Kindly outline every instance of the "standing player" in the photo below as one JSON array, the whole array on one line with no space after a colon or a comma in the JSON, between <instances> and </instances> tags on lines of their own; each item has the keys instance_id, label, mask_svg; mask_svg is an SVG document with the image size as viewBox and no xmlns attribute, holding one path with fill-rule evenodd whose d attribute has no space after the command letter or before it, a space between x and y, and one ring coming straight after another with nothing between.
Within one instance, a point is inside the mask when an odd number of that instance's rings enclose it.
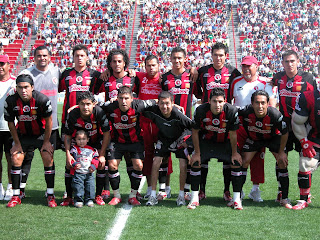
<instances>
[{"instance_id":1,"label":"standing player","mask_svg":"<svg viewBox=\"0 0 320 240\"><path fill-rule=\"evenodd\" d=\"M193 123L191 119L182 114L177 108L173 107L174 103L174 97L170 92L162 91L158 97L158 105L148 109L144 112L144 116L148 117L156 124L159 129L158 140L156 146L152 168L151 180L152 184L152 190L146 205L152 206L158 203L156 195L156 187L159 173L159 169L163 158L170 156L170 152L175 152L177 158L179 158L180 174L180 188L179 195L177 199L177 206L185 205L184 188L186 178L187 158L183 148L179 149L178 150L179 140L186 130L191 128Z\"/></svg>"},{"instance_id":2,"label":"standing player","mask_svg":"<svg viewBox=\"0 0 320 240\"><path fill-rule=\"evenodd\" d=\"M128 153L133 164L133 169L130 180L131 180L131 190L128 202L132 205L142 205L137 199L137 192L141 181L144 155L144 148L143 139L141 135L140 118L141 112L147 107L155 104L155 100L148 100L146 101L133 99L133 94L130 88L126 86L123 86L118 89L118 100L109 104L109 103L104 104L102 107L112 125L112 137L110 147L110 152L108 156L109 174L110 183L115 197L109 202L109 205L117 205L122 201L119 189L120 177L118 167L122 158L125 153Z\"/></svg>"},{"instance_id":3,"label":"standing player","mask_svg":"<svg viewBox=\"0 0 320 240\"><path fill-rule=\"evenodd\" d=\"M294 111L295 107L296 101L301 93L305 91L312 91L317 89L316 82L312 74L298 70L298 66L299 62L298 54L292 50L288 50L282 54L282 64L284 68L284 71L278 73L273 77L272 81L274 85L278 88L279 100L279 110L283 115L288 127L289 135L286 147L286 153L295 149L298 153L301 151L300 143L293 133L291 125L291 116ZM278 197L276 201L280 201L282 196L280 183L279 185ZM278 180L279 169L276 165L276 174Z\"/></svg>"},{"instance_id":4,"label":"standing player","mask_svg":"<svg viewBox=\"0 0 320 240\"><path fill-rule=\"evenodd\" d=\"M250 97L255 91L260 90L265 90L270 97L270 105L276 107L276 97L273 93L272 85L269 82L269 80L258 75L257 71L258 69L258 62L256 58L252 56L245 56L242 61L242 76L235 78L231 85L230 90L230 99L234 101L234 105L241 108L246 106L250 104ZM261 197L259 186L260 183L264 183L264 160L265 150L263 147L262 150L255 155L250 163L251 179L253 183L253 186L249 196L254 201L258 202L262 202L263 200ZM246 133L241 126L237 132L238 141L243 145L247 137Z\"/></svg>"},{"instance_id":5,"label":"standing player","mask_svg":"<svg viewBox=\"0 0 320 240\"><path fill-rule=\"evenodd\" d=\"M224 44L219 42L212 46L212 57L213 63L209 65L200 68L198 78L196 82L195 91L196 96L202 100L202 103L206 103L210 101L209 97L212 90L217 87L224 89L225 93L226 101L231 103L229 95L229 89L232 82L235 77L241 76L241 73L234 67L230 65L225 63L227 57L228 51L228 47ZM225 201L231 201L232 197L231 199L229 188L231 179L231 165L223 163L224 189L224 196ZM205 199L205 190L206 182L208 171L208 163L203 162L201 165L201 182L199 196L200 200Z\"/></svg>"},{"instance_id":6,"label":"standing player","mask_svg":"<svg viewBox=\"0 0 320 240\"><path fill-rule=\"evenodd\" d=\"M4 111L3 107L0 109L0 140L1 138L0 145L0 200L10 200L12 196L12 185L10 173L11 167L11 162L10 149L12 146L12 138L9 130L8 125L4 118ZM15 92L15 77L10 74L10 63L8 55L0 55L0 102L1 106L3 106L7 97ZM7 162L8 183L6 192L5 193L2 183L2 159L3 153L4 151Z\"/></svg>"},{"instance_id":7,"label":"standing player","mask_svg":"<svg viewBox=\"0 0 320 240\"><path fill-rule=\"evenodd\" d=\"M236 209L242 210L242 206L240 197L240 193L245 182L246 181L247 169L254 155L264 147L268 147L276 159L277 162L280 169L279 178L282 188L282 195L283 197L280 202L280 205L290 209L292 207L288 198L289 180L287 167L288 161L285 151L285 146L287 141L288 135L287 127L282 114L275 108L269 106L269 96L267 92L263 90L258 90L251 95L251 105L246 106L244 109L239 110L239 117L243 126L243 128L248 135L242 148L242 162L241 173L237 176L235 181L241 181L241 188L238 194L239 198L233 202L234 206L237 202L238 207Z\"/></svg>"},{"instance_id":8,"label":"standing player","mask_svg":"<svg viewBox=\"0 0 320 240\"><path fill-rule=\"evenodd\" d=\"M239 167L242 161L240 155L237 151L237 135L236 131L239 127L238 111L236 107L226 102L225 91L221 88L213 88L210 94L209 103L205 103L201 105L196 109L194 118L195 124L192 130L192 137L194 148L194 152L191 163L191 187L192 191L191 198L188 208L191 209L195 209L199 204L199 187L201 180L201 169L202 164L208 164L209 158L217 158L224 161L227 164L231 166L234 175L239 172L240 168L235 168L235 165ZM233 182L234 192L240 192L240 186ZM237 197L235 193L234 198L236 201Z\"/></svg>"},{"instance_id":9,"label":"standing player","mask_svg":"<svg viewBox=\"0 0 320 240\"><path fill-rule=\"evenodd\" d=\"M14 207L18 204L22 204L19 197L20 191L19 187L20 183L21 166L24 159L24 152L30 149L38 148L40 151L44 166L45 174L45 178L47 185L47 201L49 207L55 207L57 206L54 195L54 183L55 169L53 159L54 150L50 141L50 139L52 128L52 109L50 101L45 95L35 90L33 86L33 78L29 75L21 75L16 78L17 93L7 98L5 104L5 118L8 123L11 134L13 138L14 144L10 151L12 158L12 167L11 174L13 190L13 195L10 201L8 202L7 207ZM16 127L14 123L16 119L18 122Z\"/></svg>"},{"instance_id":10,"label":"standing player","mask_svg":"<svg viewBox=\"0 0 320 240\"><path fill-rule=\"evenodd\" d=\"M295 210L300 210L305 208L309 206L310 200L310 194L312 174L319 166L319 161L320 135L319 131L320 123L320 119L319 115L320 111L320 94L318 89L313 91L308 91L301 94L294 111L292 115L292 129L296 137L300 142L302 151L300 152L299 167L298 179L298 183L300 190L300 199L297 204L292 208ZM311 129L308 134L308 130L305 123L309 123L311 125ZM315 151L314 147L318 148Z\"/></svg>"},{"instance_id":11,"label":"standing player","mask_svg":"<svg viewBox=\"0 0 320 240\"><path fill-rule=\"evenodd\" d=\"M106 116L103 111L100 107L95 105L96 103L93 93L87 91L80 94L77 99L77 105L68 114L66 123L65 136L66 164L68 168L71 168L71 163L73 159L70 153L71 146L72 144L72 140L75 136L78 130L83 130L88 132L89 137L89 141L88 145L98 150L99 154L99 163L97 172L96 185L96 193L95 200L98 205L106 205L101 196L104 184L104 178L98 176L105 174L105 155L106 149L110 141L109 122ZM64 206L72 205L72 191L67 191L67 196L64 200Z\"/></svg>"}]
</instances>

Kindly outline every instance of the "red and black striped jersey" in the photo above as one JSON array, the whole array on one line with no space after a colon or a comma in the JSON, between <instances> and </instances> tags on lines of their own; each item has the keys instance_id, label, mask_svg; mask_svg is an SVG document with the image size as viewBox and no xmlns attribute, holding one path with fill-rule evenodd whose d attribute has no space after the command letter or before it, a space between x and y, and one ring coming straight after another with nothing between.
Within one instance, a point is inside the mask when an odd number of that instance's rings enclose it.
<instances>
[{"instance_id":1,"label":"red and black striped jersey","mask_svg":"<svg viewBox=\"0 0 320 240\"><path fill-rule=\"evenodd\" d=\"M62 124L65 124L68 109L76 104L77 96L82 92L89 91L95 94L99 92L100 86L97 86L97 81L100 77L101 73L95 70L88 68L81 72L78 72L73 68L69 69L66 69L62 74L59 81L59 92L66 91L63 108L62 119Z\"/></svg>"},{"instance_id":2,"label":"red and black striped jersey","mask_svg":"<svg viewBox=\"0 0 320 240\"><path fill-rule=\"evenodd\" d=\"M112 125L111 136L111 141L117 143L133 143L142 141L141 129L140 124L140 119L141 113L147 108L152 106L157 103L153 100L144 100L134 99L128 111L124 112L120 110L118 101L110 103L105 103L101 106L104 111L107 115L108 118Z\"/></svg>"},{"instance_id":3,"label":"red and black striped jersey","mask_svg":"<svg viewBox=\"0 0 320 240\"><path fill-rule=\"evenodd\" d=\"M318 90L313 90L315 91L307 91L301 94L295 108L295 111L298 115L308 117L308 121L312 128L311 129L308 134L308 139L319 144L320 144L320 94Z\"/></svg>"},{"instance_id":4,"label":"red and black striped jersey","mask_svg":"<svg viewBox=\"0 0 320 240\"><path fill-rule=\"evenodd\" d=\"M312 74L298 70L297 75L292 78L288 78L285 71L277 73L272 79L273 85L278 87L279 103L279 108L284 117L290 119L295 107L297 99L302 92L307 91L312 91L317 88L315 79Z\"/></svg>"},{"instance_id":5,"label":"red and black striped jersey","mask_svg":"<svg viewBox=\"0 0 320 240\"><path fill-rule=\"evenodd\" d=\"M162 75L162 80L161 84L162 88L164 91L168 91L174 95L174 103L184 108L184 110L186 114L189 118L191 118L192 112L192 106L193 86L193 82L189 79L190 73L186 71L182 73L183 74L177 76L175 75L170 71Z\"/></svg>"},{"instance_id":6,"label":"red and black striped jersey","mask_svg":"<svg viewBox=\"0 0 320 240\"><path fill-rule=\"evenodd\" d=\"M159 81L159 78L160 74L158 74L153 78L149 77L146 73L141 72L137 72L136 74L136 78L139 83L139 85L136 92L138 94L138 98L142 100L157 99L158 99L158 95L160 94L162 90L161 85Z\"/></svg>"},{"instance_id":7,"label":"red and black striped jersey","mask_svg":"<svg viewBox=\"0 0 320 240\"><path fill-rule=\"evenodd\" d=\"M199 138L204 140L208 140L221 143L222 142L226 142L229 137L229 131L236 131L239 127L239 122L238 111L236 107L228 103L224 104L222 112L216 115L211 112L209 103L205 103L196 108L194 118L195 124L193 128L199 130Z\"/></svg>"},{"instance_id":8,"label":"red and black striped jersey","mask_svg":"<svg viewBox=\"0 0 320 240\"><path fill-rule=\"evenodd\" d=\"M17 129L19 135L32 136L39 136L44 134L45 128L45 118L52 116L52 107L49 98L45 95L35 90L32 93L32 98L28 102L24 102L17 93L8 97L5 102L4 107L4 116L5 120L9 122L14 122L16 118L18 121L16 125Z\"/></svg>"},{"instance_id":9,"label":"red and black striped jersey","mask_svg":"<svg viewBox=\"0 0 320 240\"><path fill-rule=\"evenodd\" d=\"M88 132L89 136L89 141L88 145L93 146L101 141L103 137L103 132L110 131L109 122L104 112L100 107L96 105L93 109L91 116L87 120L81 117L80 109L78 106L71 110L68 114L66 121L65 128L66 126L65 133L71 136L74 138L77 131L82 130Z\"/></svg>"},{"instance_id":10,"label":"red and black striped jersey","mask_svg":"<svg viewBox=\"0 0 320 240\"><path fill-rule=\"evenodd\" d=\"M268 107L266 116L259 118L256 116L252 105L248 105L244 108L238 110L239 114L240 121L244 128L247 133L248 137L252 140L257 141L270 140L276 135L282 135L286 134L288 130L286 122L283 120L283 116L280 111L273 107Z\"/></svg>"},{"instance_id":11,"label":"red and black striped jersey","mask_svg":"<svg viewBox=\"0 0 320 240\"><path fill-rule=\"evenodd\" d=\"M233 79L241 75L241 73L234 67L228 64L221 69L217 71L212 64L206 66L202 67L198 70L199 75L195 86L195 94L197 98L202 99L202 103L205 103L209 101L210 95L212 89L218 87L224 89L227 101L230 103L231 100L229 96L229 90Z\"/></svg>"}]
</instances>

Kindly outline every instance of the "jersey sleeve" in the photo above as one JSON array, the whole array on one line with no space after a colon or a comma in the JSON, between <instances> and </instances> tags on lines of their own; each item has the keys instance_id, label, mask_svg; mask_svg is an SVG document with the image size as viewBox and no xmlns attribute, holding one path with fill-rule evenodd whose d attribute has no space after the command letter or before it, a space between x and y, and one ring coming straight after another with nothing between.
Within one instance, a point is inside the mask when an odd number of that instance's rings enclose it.
<instances>
[{"instance_id":1,"label":"jersey sleeve","mask_svg":"<svg viewBox=\"0 0 320 240\"><path fill-rule=\"evenodd\" d=\"M14 122L15 118L15 113L14 115L13 107L11 103L12 102L11 99L13 99L13 96L9 96L4 103L4 119L9 122Z\"/></svg>"},{"instance_id":2,"label":"jersey sleeve","mask_svg":"<svg viewBox=\"0 0 320 240\"><path fill-rule=\"evenodd\" d=\"M238 111L236 107L232 107L231 109L230 107L230 116L229 120L230 122L230 126L229 130L231 131L235 131L235 130L239 129L239 125L240 121Z\"/></svg>"},{"instance_id":3,"label":"jersey sleeve","mask_svg":"<svg viewBox=\"0 0 320 240\"><path fill-rule=\"evenodd\" d=\"M156 101L151 99L152 100L142 100L136 99L137 103L136 101L137 107L137 111L140 112L147 110L150 108L152 108L155 104L156 106Z\"/></svg>"},{"instance_id":4,"label":"jersey sleeve","mask_svg":"<svg viewBox=\"0 0 320 240\"><path fill-rule=\"evenodd\" d=\"M286 123L283 118L283 115L276 109L272 107L270 107L272 110L273 114L275 118L275 123L276 121L275 127L279 130L282 135L286 134L288 131L288 127Z\"/></svg>"},{"instance_id":5,"label":"jersey sleeve","mask_svg":"<svg viewBox=\"0 0 320 240\"><path fill-rule=\"evenodd\" d=\"M68 74L67 75L67 70L65 70L60 76L58 90L59 92L63 92L63 91L67 90L66 83L65 84L65 79Z\"/></svg>"},{"instance_id":6,"label":"jersey sleeve","mask_svg":"<svg viewBox=\"0 0 320 240\"><path fill-rule=\"evenodd\" d=\"M202 106L198 106L200 107L196 108L194 115L194 123L192 128L194 129L198 129L197 130L201 128L201 123L203 119L203 108Z\"/></svg>"},{"instance_id":7,"label":"jersey sleeve","mask_svg":"<svg viewBox=\"0 0 320 240\"><path fill-rule=\"evenodd\" d=\"M94 107L96 108L97 114L97 119L100 123L101 128L102 132L106 132L110 131L109 121L106 115L102 109L98 106Z\"/></svg>"},{"instance_id":8,"label":"jersey sleeve","mask_svg":"<svg viewBox=\"0 0 320 240\"><path fill-rule=\"evenodd\" d=\"M175 107L173 107L173 111L175 111L179 119L182 126L187 129L191 129L193 127L194 123L194 121L193 121L181 112Z\"/></svg>"},{"instance_id":9,"label":"jersey sleeve","mask_svg":"<svg viewBox=\"0 0 320 240\"><path fill-rule=\"evenodd\" d=\"M66 135L70 135L71 136L75 130L75 128L76 120L74 116L74 112L77 110L75 109L70 112L69 113L66 120L65 127L65 133Z\"/></svg>"},{"instance_id":10,"label":"jersey sleeve","mask_svg":"<svg viewBox=\"0 0 320 240\"><path fill-rule=\"evenodd\" d=\"M295 111L298 115L303 116L309 116L309 111L307 105L307 101L304 93L302 93L297 100L295 108Z\"/></svg>"},{"instance_id":11,"label":"jersey sleeve","mask_svg":"<svg viewBox=\"0 0 320 240\"><path fill-rule=\"evenodd\" d=\"M43 118L46 118L51 116L52 114L52 107L51 102L46 96L43 100L41 108L42 110L42 114Z\"/></svg>"}]
</instances>

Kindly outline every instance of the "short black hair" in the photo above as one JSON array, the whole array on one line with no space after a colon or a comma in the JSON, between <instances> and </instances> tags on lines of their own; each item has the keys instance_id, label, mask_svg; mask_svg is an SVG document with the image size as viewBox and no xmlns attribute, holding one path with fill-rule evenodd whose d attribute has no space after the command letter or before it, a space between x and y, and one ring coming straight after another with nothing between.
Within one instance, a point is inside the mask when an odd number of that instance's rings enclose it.
<instances>
[{"instance_id":1,"label":"short black hair","mask_svg":"<svg viewBox=\"0 0 320 240\"><path fill-rule=\"evenodd\" d=\"M289 57L287 56L294 55L298 60L299 58L298 53L293 50L289 50L285 51L282 55L282 60L284 60L284 58Z\"/></svg>"},{"instance_id":2,"label":"short black hair","mask_svg":"<svg viewBox=\"0 0 320 240\"><path fill-rule=\"evenodd\" d=\"M87 91L83 91L85 92L80 93L77 98L77 101L76 102L78 106L79 104L82 100L89 100L93 102L94 104L96 101L92 92Z\"/></svg>"},{"instance_id":3,"label":"short black hair","mask_svg":"<svg viewBox=\"0 0 320 240\"><path fill-rule=\"evenodd\" d=\"M88 50L88 48L84 45L81 44L79 45L74 46L72 50L73 50L73 56L74 56L76 51L82 50L86 53L87 57L89 55Z\"/></svg>"},{"instance_id":4,"label":"short black hair","mask_svg":"<svg viewBox=\"0 0 320 240\"><path fill-rule=\"evenodd\" d=\"M16 84L20 83L21 82L26 82L30 83L31 87L32 85L33 87L34 83L32 76L28 74L20 74L16 79Z\"/></svg>"},{"instance_id":5,"label":"short black hair","mask_svg":"<svg viewBox=\"0 0 320 240\"><path fill-rule=\"evenodd\" d=\"M80 135L84 135L82 134L86 135L89 140L89 133L86 131L81 129L77 131L75 135L75 137L79 136Z\"/></svg>"},{"instance_id":6,"label":"short black hair","mask_svg":"<svg viewBox=\"0 0 320 240\"><path fill-rule=\"evenodd\" d=\"M211 101L212 97L217 96L223 96L224 100L226 97L224 89L217 87L216 87L212 89L210 93L210 99Z\"/></svg>"},{"instance_id":7,"label":"short black hair","mask_svg":"<svg viewBox=\"0 0 320 240\"><path fill-rule=\"evenodd\" d=\"M159 65L159 59L154 55L148 55L145 59L145 66L146 66L148 61L155 59L156 59L156 60Z\"/></svg>"},{"instance_id":8,"label":"short black hair","mask_svg":"<svg viewBox=\"0 0 320 240\"><path fill-rule=\"evenodd\" d=\"M269 102L269 94L264 90L258 90L254 92L251 97L251 103L253 103L256 96L260 95L268 97L267 98L267 102Z\"/></svg>"},{"instance_id":9,"label":"short black hair","mask_svg":"<svg viewBox=\"0 0 320 240\"><path fill-rule=\"evenodd\" d=\"M212 46L211 52L213 55L213 51L219 49L223 49L226 55L228 53L228 49L227 45L226 45L221 42L218 42Z\"/></svg>"},{"instance_id":10,"label":"short black hair","mask_svg":"<svg viewBox=\"0 0 320 240\"><path fill-rule=\"evenodd\" d=\"M107 67L110 72L112 72L112 69L110 64L111 64L112 59L114 55L121 55L123 56L123 60L125 64L125 68L127 68L129 66L130 62L129 57L126 51L122 49L115 49L111 50L107 58Z\"/></svg>"},{"instance_id":11,"label":"short black hair","mask_svg":"<svg viewBox=\"0 0 320 240\"><path fill-rule=\"evenodd\" d=\"M171 58L173 54L179 52L183 53L184 57L186 57L186 55L187 55L185 50L183 48L179 47L176 47L172 49L171 54Z\"/></svg>"},{"instance_id":12,"label":"short black hair","mask_svg":"<svg viewBox=\"0 0 320 240\"><path fill-rule=\"evenodd\" d=\"M130 87L126 86L122 86L120 87L119 87L118 91L118 95L121 94L131 94L129 95L133 96L133 93Z\"/></svg>"},{"instance_id":13,"label":"short black hair","mask_svg":"<svg viewBox=\"0 0 320 240\"><path fill-rule=\"evenodd\" d=\"M174 100L174 98L173 94L167 91L162 91L158 96L158 100L160 100L160 98L170 98L170 99L173 103Z\"/></svg>"},{"instance_id":14,"label":"short black hair","mask_svg":"<svg viewBox=\"0 0 320 240\"><path fill-rule=\"evenodd\" d=\"M49 50L46 46L42 45L43 46L38 46L34 51L34 56L36 56L37 52L37 51L46 50L48 51L49 56L51 56L51 52Z\"/></svg>"}]
</instances>

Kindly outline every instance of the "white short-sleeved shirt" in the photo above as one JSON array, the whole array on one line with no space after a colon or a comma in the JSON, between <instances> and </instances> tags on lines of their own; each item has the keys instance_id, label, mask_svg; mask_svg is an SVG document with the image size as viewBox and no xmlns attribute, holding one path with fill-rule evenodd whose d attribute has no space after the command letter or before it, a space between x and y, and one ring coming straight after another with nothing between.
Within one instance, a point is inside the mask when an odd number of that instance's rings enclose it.
<instances>
[{"instance_id":1,"label":"white short-sleeved shirt","mask_svg":"<svg viewBox=\"0 0 320 240\"><path fill-rule=\"evenodd\" d=\"M4 115L4 106L3 108L6 98L10 95L11 95L15 93L16 81L15 82L16 77L12 75L10 75L10 77L8 80L4 81L0 81L0 106L3 106L1 107L0 108L0 131L9 131L8 124L6 120L5 122Z\"/></svg>"}]
</instances>

